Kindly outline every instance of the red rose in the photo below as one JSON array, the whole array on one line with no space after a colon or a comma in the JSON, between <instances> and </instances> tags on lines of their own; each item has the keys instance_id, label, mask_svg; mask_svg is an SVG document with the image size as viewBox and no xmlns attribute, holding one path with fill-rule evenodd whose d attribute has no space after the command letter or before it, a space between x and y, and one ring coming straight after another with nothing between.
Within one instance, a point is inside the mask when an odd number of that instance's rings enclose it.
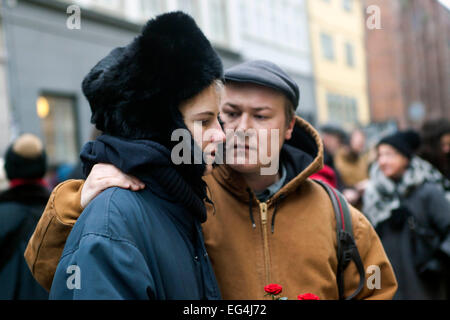
<instances>
[{"instance_id":1,"label":"red rose","mask_svg":"<svg viewBox=\"0 0 450 320\"><path fill-rule=\"evenodd\" d=\"M267 294L277 295L281 293L282 291L282 287L280 285L276 284L270 284L266 286L265 285L264 289Z\"/></svg>"},{"instance_id":2,"label":"red rose","mask_svg":"<svg viewBox=\"0 0 450 320\"><path fill-rule=\"evenodd\" d=\"M311 293L308 293L304 294L298 295L297 299L300 300L320 300L319 297Z\"/></svg>"}]
</instances>

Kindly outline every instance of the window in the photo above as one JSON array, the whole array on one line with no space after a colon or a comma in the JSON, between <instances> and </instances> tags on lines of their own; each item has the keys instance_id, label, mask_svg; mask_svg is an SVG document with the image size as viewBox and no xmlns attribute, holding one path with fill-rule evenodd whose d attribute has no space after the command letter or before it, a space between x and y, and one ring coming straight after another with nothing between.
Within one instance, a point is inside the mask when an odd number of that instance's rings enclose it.
<instances>
[{"instance_id":1,"label":"window","mask_svg":"<svg viewBox=\"0 0 450 320\"><path fill-rule=\"evenodd\" d=\"M355 65L354 48L352 44L346 42L345 47L346 62L349 67L354 67Z\"/></svg>"},{"instance_id":2,"label":"window","mask_svg":"<svg viewBox=\"0 0 450 320\"><path fill-rule=\"evenodd\" d=\"M121 0L94 0L93 3L94 5L105 9L109 11L114 12L120 11L123 7L123 1Z\"/></svg>"},{"instance_id":3,"label":"window","mask_svg":"<svg viewBox=\"0 0 450 320\"><path fill-rule=\"evenodd\" d=\"M208 2L210 13L210 21L212 37L215 40L219 42L225 42L227 39L227 34L226 9L226 5L224 0L209 0Z\"/></svg>"},{"instance_id":4,"label":"window","mask_svg":"<svg viewBox=\"0 0 450 320\"><path fill-rule=\"evenodd\" d=\"M179 10L180 10L191 15L195 20L197 20L199 15L198 12L198 1L196 0L178 0L178 6Z\"/></svg>"},{"instance_id":5,"label":"window","mask_svg":"<svg viewBox=\"0 0 450 320\"><path fill-rule=\"evenodd\" d=\"M334 45L333 40L331 36L324 33L321 33L320 37L321 39L321 43L323 55L325 59L330 60L334 60Z\"/></svg>"},{"instance_id":6,"label":"window","mask_svg":"<svg viewBox=\"0 0 450 320\"><path fill-rule=\"evenodd\" d=\"M358 124L358 115L357 100L354 98L340 95L336 94L328 93L327 96L327 104L328 110L329 120L336 123L344 125L345 124Z\"/></svg>"},{"instance_id":7,"label":"window","mask_svg":"<svg viewBox=\"0 0 450 320\"><path fill-rule=\"evenodd\" d=\"M143 14L146 17L153 17L155 16L163 13L165 9L165 1L163 0L141 0L141 6Z\"/></svg>"},{"instance_id":8,"label":"window","mask_svg":"<svg viewBox=\"0 0 450 320\"><path fill-rule=\"evenodd\" d=\"M265 45L269 44L275 46L279 45L283 47L288 47L291 49L303 49L306 41L304 34L305 28L304 13L302 12L304 4L296 0L243 0L239 2L240 4L240 25L245 36L249 36L254 40L262 41Z\"/></svg>"},{"instance_id":9,"label":"window","mask_svg":"<svg viewBox=\"0 0 450 320\"><path fill-rule=\"evenodd\" d=\"M37 102L37 111L38 115L41 120L41 128L49 163L50 165L71 164L75 164L78 159L78 133L76 123L75 102L73 98L47 95L41 95Z\"/></svg>"},{"instance_id":10,"label":"window","mask_svg":"<svg viewBox=\"0 0 450 320\"><path fill-rule=\"evenodd\" d=\"M342 0L342 4L345 11L351 12L353 7L353 0Z\"/></svg>"}]
</instances>

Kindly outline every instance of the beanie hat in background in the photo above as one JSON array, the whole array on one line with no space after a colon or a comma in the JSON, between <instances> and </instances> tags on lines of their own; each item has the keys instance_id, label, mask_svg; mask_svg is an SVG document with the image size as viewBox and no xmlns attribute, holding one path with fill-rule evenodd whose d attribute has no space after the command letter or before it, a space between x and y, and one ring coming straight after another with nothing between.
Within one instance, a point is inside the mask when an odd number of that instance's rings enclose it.
<instances>
[{"instance_id":1,"label":"beanie hat in background","mask_svg":"<svg viewBox=\"0 0 450 320\"><path fill-rule=\"evenodd\" d=\"M127 46L115 49L95 66L84 79L82 85L83 92L89 102L92 113L91 121L100 130L109 135L132 139L157 139L161 136L170 136L173 130L180 126L185 126L178 108L180 103L193 97L218 80L223 80L223 68L221 60L209 41L198 27L193 18L182 12L172 12L160 15L148 21L141 33Z\"/></svg>"},{"instance_id":2,"label":"beanie hat in background","mask_svg":"<svg viewBox=\"0 0 450 320\"><path fill-rule=\"evenodd\" d=\"M30 134L23 134L13 142L6 152L5 157L5 162L4 166L7 178L10 180L17 179L39 179L43 178L47 170L47 157L42 143L40 139L34 135Z\"/></svg>"},{"instance_id":3,"label":"beanie hat in background","mask_svg":"<svg viewBox=\"0 0 450 320\"><path fill-rule=\"evenodd\" d=\"M411 159L418 149L421 143L421 138L419 134L413 130L408 130L404 131L400 131L388 136L384 137L377 145L378 146L382 144L386 144L391 146L395 148L399 152L407 158Z\"/></svg>"}]
</instances>

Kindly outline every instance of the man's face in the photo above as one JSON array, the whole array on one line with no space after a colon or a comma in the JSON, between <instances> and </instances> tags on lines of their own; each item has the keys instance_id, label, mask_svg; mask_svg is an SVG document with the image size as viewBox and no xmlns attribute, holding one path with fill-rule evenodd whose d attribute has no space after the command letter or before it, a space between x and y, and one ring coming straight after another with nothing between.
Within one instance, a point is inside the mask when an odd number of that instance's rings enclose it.
<instances>
[{"instance_id":1,"label":"man's face","mask_svg":"<svg viewBox=\"0 0 450 320\"><path fill-rule=\"evenodd\" d=\"M353 151L359 154L363 152L365 148L366 138L365 139L365 134L361 131L357 130L352 133L350 142L351 148Z\"/></svg>"},{"instance_id":2,"label":"man's face","mask_svg":"<svg viewBox=\"0 0 450 320\"><path fill-rule=\"evenodd\" d=\"M230 130L235 132L234 138L227 135L227 157L231 151L233 154L231 164L227 161L231 168L242 173L260 173L260 169L272 165L266 160L270 159L270 162L276 161L285 140L290 139L295 122L295 117L287 126L285 109L286 99L284 95L275 90L262 86L251 84L228 83L225 87L225 92L223 102L220 109L220 117L224 124L224 129L226 133ZM230 138L235 141L230 143ZM266 159L262 159L261 154Z\"/></svg>"},{"instance_id":3,"label":"man's face","mask_svg":"<svg viewBox=\"0 0 450 320\"><path fill-rule=\"evenodd\" d=\"M450 133L447 133L442 136L440 140L441 149L442 153L448 156L450 156Z\"/></svg>"},{"instance_id":4,"label":"man's face","mask_svg":"<svg viewBox=\"0 0 450 320\"><path fill-rule=\"evenodd\" d=\"M324 146L327 152L332 156L336 154L337 152L342 146L341 140L339 136L335 134L327 133L323 133L322 136Z\"/></svg>"}]
</instances>

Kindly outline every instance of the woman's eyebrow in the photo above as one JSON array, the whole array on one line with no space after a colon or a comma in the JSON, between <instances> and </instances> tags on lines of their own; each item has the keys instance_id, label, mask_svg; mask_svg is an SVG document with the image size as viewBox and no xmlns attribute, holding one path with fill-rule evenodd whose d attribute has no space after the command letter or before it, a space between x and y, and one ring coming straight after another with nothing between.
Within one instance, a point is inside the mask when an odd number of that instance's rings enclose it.
<instances>
[{"instance_id":1,"label":"woman's eyebrow","mask_svg":"<svg viewBox=\"0 0 450 320\"><path fill-rule=\"evenodd\" d=\"M210 111L205 111L203 112L202 112L194 114L194 116L199 116L208 115L215 116L215 113Z\"/></svg>"}]
</instances>

